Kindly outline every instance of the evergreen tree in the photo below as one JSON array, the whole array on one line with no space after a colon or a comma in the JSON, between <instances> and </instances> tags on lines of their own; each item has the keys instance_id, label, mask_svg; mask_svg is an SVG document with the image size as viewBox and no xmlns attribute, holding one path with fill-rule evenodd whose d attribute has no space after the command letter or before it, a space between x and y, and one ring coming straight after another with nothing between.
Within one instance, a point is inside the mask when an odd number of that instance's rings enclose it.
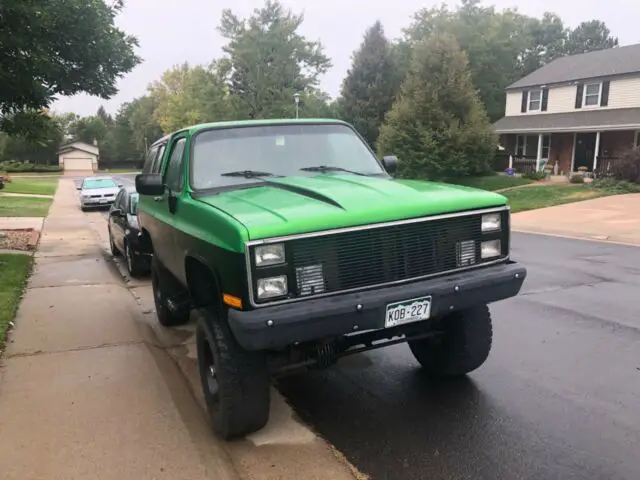
<instances>
[{"instance_id":1,"label":"evergreen tree","mask_svg":"<svg viewBox=\"0 0 640 480\"><path fill-rule=\"evenodd\" d=\"M396 154L399 158L399 174L404 177L437 179L455 176L476 175L487 172L497 144L493 130L477 92L474 88L468 66L468 60L453 36L437 33L415 48L412 63L399 95L381 129L378 141L379 154Z\"/></svg>"},{"instance_id":2,"label":"evergreen tree","mask_svg":"<svg viewBox=\"0 0 640 480\"><path fill-rule=\"evenodd\" d=\"M382 24L378 21L365 32L364 40L358 51L354 54L352 66L342 84L340 106L342 118L352 124L360 132L370 145L374 148L380 127L393 102L399 84L397 71L391 47L384 34Z\"/></svg>"}]
</instances>

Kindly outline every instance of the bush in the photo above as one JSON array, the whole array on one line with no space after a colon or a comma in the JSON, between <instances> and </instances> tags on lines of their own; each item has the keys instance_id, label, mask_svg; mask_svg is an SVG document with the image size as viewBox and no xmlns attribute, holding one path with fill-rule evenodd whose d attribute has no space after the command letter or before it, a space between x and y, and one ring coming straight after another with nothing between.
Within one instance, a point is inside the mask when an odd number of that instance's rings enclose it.
<instances>
[{"instance_id":1,"label":"bush","mask_svg":"<svg viewBox=\"0 0 640 480\"><path fill-rule=\"evenodd\" d=\"M604 179L595 180L592 184L593 187L597 189L612 193L640 193L640 184L626 181L617 181L611 178Z\"/></svg>"},{"instance_id":2,"label":"bush","mask_svg":"<svg viewBox=\"0 0 640 480\"><path fill-rule=\"evenodd\" d=\"M570 183L575 184L582 184L585 182L584 177L583 175L577 174L573 174L570 178Z\"/></svg>"},{"instance_id":3,"label":"bush","mask_svg":"<svg viewBox=\"0 0 640 480\"><path fill-rule=\"evenodd\" d=\"M612 167L613 178L620 182L624 181L639 184L640 182L640 149L634 148L623 153L617 163L616 161Z\"/></svg>"},{"instance_id":4,"label":"bush","mask_svg":"<svg viewBox=\"0 0 640 480\"><path fill-rule=\"evenodd\" d=\"M21 173L43 173L60 172L61 170L58 165L43 165L26 162L8 161L0 162L0 172Z\"/></svg>"},{"instance_id":5,"label":"bush","mask_svg":"<svg viewBox=\"0 0 640 480\"><path fill-rule=\"evenodd\" d=\"M546 178L547 176L547 172L543 171L531 171L523 174L522 177L526 179L537 180L542 180Z\"/></svg>"}]
</instances>

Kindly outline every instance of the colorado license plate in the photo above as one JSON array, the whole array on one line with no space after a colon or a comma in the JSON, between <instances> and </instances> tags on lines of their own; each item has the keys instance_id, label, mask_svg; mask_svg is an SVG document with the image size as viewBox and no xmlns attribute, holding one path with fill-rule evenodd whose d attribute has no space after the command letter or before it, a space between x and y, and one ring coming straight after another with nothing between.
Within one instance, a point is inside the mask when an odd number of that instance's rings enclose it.
<instances>
[{"instance_id":1,"label":"colorado license plate","mask_svg":"<svg viewBox=\"0 0 640 480\"><path fill-rule=\"evenodd\" d=\"M386 309L385 326L387 328L399 325L428 319L430 316L432 296L426 296L399 302L397 302L387 305Z\"/></svg>"},{"instance_id":2,"label":"colorado license plate","mask_svg":"<svg viewBox=\"0 0 640 480\"><path fill-rule=\"evenodd\" d=\"M104 204L105 204L109 201L106 199L99 199L99 203Z\"/></svg>"}]
</instances>

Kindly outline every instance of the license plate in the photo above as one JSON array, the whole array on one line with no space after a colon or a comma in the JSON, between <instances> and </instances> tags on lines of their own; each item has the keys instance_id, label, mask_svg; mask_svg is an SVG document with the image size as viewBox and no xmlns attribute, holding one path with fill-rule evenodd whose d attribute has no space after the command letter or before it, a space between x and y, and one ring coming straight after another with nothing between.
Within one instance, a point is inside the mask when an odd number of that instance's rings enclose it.
<instances>
[{"instance_id":1,"label":"license plate","mask_svg":"<svg viewBox=\"0 0 640 480\"><path fill-rule=\"evenodd\" d=\"M104 204L105 204L109 201L106 199L99 199L99 203Z\"/></svg>"},{"instance_id":2,"label":"license plate","mask_svg":"<svg viewBox=\"0 0 640 480\"><path fill-rule=\"evenodd\" d=\"M399 302L388 304L386 308L385 327L387 328L428 319L430 316L432 296L426 296Z\"/></svg>"}]
</instances>

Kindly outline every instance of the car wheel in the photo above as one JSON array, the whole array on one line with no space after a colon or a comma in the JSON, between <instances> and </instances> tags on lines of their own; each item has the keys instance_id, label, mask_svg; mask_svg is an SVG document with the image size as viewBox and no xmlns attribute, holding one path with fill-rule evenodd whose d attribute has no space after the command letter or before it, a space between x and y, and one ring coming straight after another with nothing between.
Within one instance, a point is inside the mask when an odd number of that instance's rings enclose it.
<instances>
[{"instance_id":1,"label":"car wheel","mask_svg":"<svg viewBox=\"0 0 640 480\"><path fill-rule=\"evenodd\" d=\"M266 425L269 417L270 399L270 383L265 355L261 352L253 352L245 350L237 343L226 321L211 308L204 308L192 311L196 325L197 362L206 405L214 431L225 440L236 438L258 431Z\"/></svg>"},{"instance_id":2,"label":"car wheel","mask_svg":"<svg viewBox=\"0 0 640 480\"><path fill-rule=\"evenodd\" d=\"M452 377L465 375L481 366L489 356L492 343L492 324L490 312L486 304L450 314L441 319L437 328L440 334L435 337L407 342L415 358L429 374L440 377Z\"/></svg>"},{"instance_id":3,"label":"car wheel","mask_svg":"<svg viewBox=\"0 0 640 480\"><path fill-rule=\"evenodd\" d=\"M147 272L145 272L145 266L140 254L131 249L127 241L124 245L124 256L126 261L128 273L133 277L137 277L142 275Z\"/></svg>"},{"instance_id":4,"label":"car wheel","mask_svg":"<svg viewBox=\"0 0 640 480\"><path fill-rule=\"evenodd\" d=\"M112 235L110 228L108 229L109 237L109 241L111 254L115 257L119 256L121 254L120 253L115 244L113 240Z\"/></svg>"},{"instance_id":5,"label":"car wheel","mask_svg":"<svg viewBox=\"0 0 640 480\"><path fill-rule=\"evenodd\" d=\"M168 327L182 325L188 322L189 318L189 312L172 312L168 305L171 293L173 293L171 288L172 280L169 273L165 271L154 255L151 262L151 281L155 307L158 320L161 325Z\"/></svg>"}]
</instances>

